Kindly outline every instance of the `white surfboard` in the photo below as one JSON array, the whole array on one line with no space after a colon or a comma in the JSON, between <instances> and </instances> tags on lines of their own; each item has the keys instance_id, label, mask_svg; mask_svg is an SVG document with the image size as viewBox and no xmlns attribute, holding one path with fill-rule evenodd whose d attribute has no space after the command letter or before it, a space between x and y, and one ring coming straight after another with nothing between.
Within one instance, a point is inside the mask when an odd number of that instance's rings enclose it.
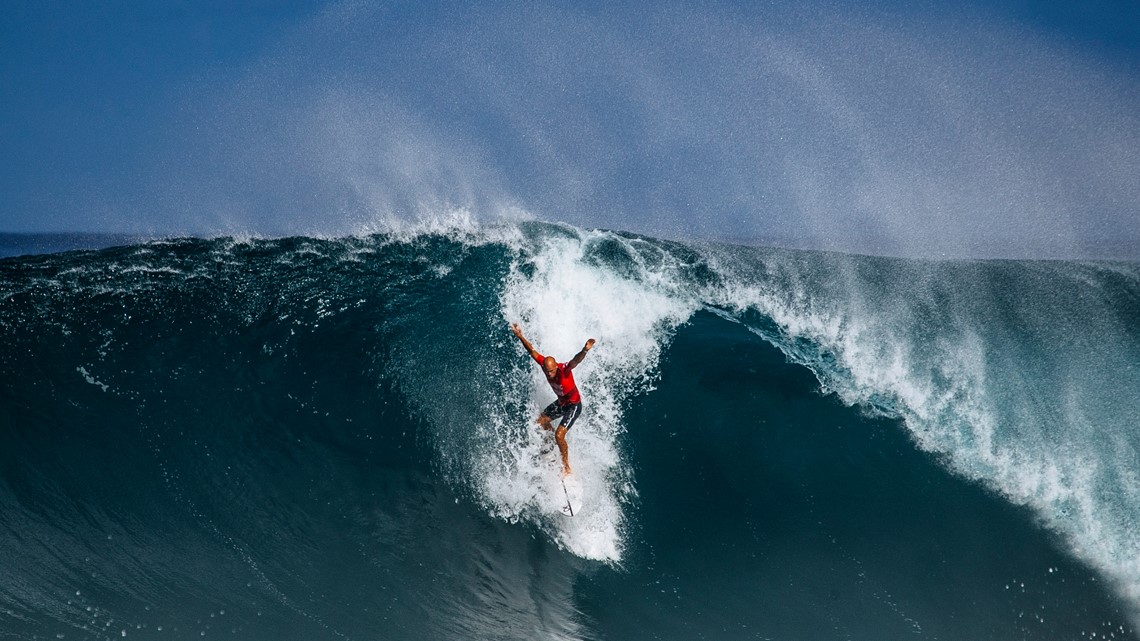
<instances>
[{"instance_id":1,"label":"white surfboard","mask_svg":"<svg viewBox=\"0 0 1140 641\"><path fill-rule=\"evenodd\" d=\"M582 489L575 476L572 474L562 478L561 483L565 502L560 511L567 516L574 516L580 513L583 506L582 501Z\"/></svg>"}]
</instances>

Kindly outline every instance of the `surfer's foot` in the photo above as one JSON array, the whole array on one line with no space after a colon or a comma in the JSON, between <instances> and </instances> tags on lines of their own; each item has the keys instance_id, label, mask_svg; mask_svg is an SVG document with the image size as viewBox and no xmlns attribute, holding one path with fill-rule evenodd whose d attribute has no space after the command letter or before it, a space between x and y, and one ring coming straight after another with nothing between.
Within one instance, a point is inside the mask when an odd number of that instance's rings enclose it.
<instances>
[{"instance_id":1,"label":"surfer's foot","mask_svg":"<svg viewBox=\"0 0 1140 641\"><path fill-rule=\"evenodd\" d=\"M563 472L562 474L563 478L567 477L567 476L571 475L572 471L570 467L566 466L563 468Z\"/></svg>"}]
</instances>

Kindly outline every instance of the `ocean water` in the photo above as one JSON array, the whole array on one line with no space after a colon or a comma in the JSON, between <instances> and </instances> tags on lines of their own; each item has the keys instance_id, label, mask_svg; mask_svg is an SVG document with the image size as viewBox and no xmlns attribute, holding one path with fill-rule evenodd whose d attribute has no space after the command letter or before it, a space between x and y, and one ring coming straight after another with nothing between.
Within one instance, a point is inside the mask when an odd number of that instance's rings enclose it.
<instances>
[{"instance_id":1,"label":"ocean water","mask_svg":"<svg viewBox=\"0 0 1140 641\"><path fill-rule=\"evenodd\" d=\"M336 239L177 239L0 259L0 638L35 639L1137 639L1140 603L1140 264L1108 262L922 261L660 240L626 233L533 222L494 226L463 225ZM576 372L586 409L569 436L571 460L587 498L579 516L561 516L559 480L532 419L553 395L507 328L517 320L540 350L567 361L590 336L599 342Z\"/></svg>"}]
</instances>

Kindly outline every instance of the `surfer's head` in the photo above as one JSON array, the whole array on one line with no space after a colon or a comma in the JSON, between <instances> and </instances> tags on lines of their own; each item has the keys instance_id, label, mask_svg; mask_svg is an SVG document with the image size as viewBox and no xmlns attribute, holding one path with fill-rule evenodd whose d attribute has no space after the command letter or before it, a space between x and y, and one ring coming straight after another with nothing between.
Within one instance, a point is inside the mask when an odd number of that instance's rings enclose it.
<instances>
[{"instance_id":1,"label":"surfer's head","mask_svg":"<svg viewBox=\"0 0 1140 641\"><path fill-rule=\"evenodd\" d=\"M554 376L557 370L557 362L552 356L546 356L543 361L542 367L548 378L550 378Z\"/></svg>"}]
</instances>

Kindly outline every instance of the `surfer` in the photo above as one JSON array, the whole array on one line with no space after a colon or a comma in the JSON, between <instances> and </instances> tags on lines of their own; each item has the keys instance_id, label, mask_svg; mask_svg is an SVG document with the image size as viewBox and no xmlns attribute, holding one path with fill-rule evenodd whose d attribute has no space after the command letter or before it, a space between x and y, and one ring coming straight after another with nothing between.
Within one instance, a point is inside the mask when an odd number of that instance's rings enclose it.
<instances>
[{"instance_id":1,"label":"surfer","mask_svg":"<svg viewBox=\"0 0 1140 641\"><path fill-rule=\"evenodd\" d=\"M512 331L532 357L542 368L548 382L558 398L543 410L536 421L544 430L554 430L555 440L561 453L564 477L572 474L568 459L568 447L564 436L581 413L581 399L571 371L584 359L587 353L595 345L595 339L590 338L579 353L566 363L559 363L551 356L544 356L537 352L524 336L517 323L511 326ZM561 420L556 430L552 427L551 420L560 416Z\"/></svg>"}]
</instances>

